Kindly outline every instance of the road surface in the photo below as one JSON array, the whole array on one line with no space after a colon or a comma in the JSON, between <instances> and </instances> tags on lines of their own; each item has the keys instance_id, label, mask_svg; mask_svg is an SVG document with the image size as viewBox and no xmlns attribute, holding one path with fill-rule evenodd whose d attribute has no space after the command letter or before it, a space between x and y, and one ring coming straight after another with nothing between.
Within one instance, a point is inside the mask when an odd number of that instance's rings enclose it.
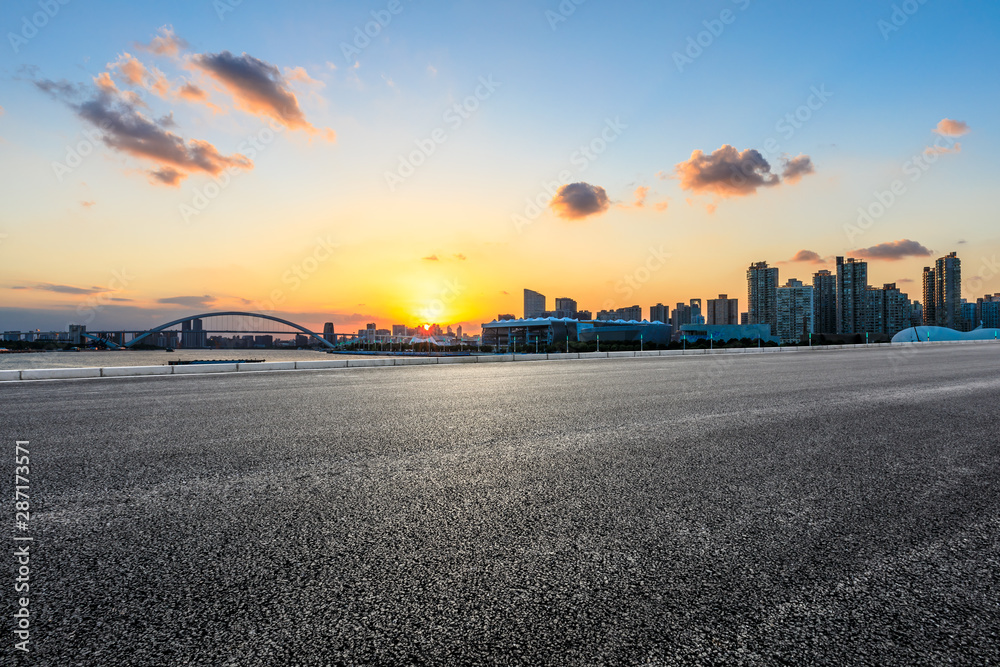
<instances>
[{"instance_id":1,"label":"road surface","mask_svg":"<svg viewBox=\"0 0 1000 667\"><path fill-rule=\"evenodd\" d=\"M2 497L13 498L14 440L30 440L31 650L17 665L300 665L372 662L458 664L984 664L1000 660L1000 346L984 345L797 354L593 360L36 382L0 385ZM7 619L15 612L15 561L6 548L11 581L1 586Z\"/></svg>"}]
</instances>

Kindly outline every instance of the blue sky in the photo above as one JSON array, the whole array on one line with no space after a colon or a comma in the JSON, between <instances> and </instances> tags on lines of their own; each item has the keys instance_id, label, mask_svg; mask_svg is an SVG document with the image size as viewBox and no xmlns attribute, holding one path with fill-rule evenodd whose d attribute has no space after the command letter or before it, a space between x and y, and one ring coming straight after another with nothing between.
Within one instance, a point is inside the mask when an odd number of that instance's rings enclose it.
<instances>
[{"instance_id":1,"label":"blue sky","mask_svg":"<svg viewBox=\"0 0 1000 667\"><path fill-rule=\"evenodd\" d=\"M713 297L722 291L745 299L745 267L753 261L783 262L805 249L825 258L903 240L915 241L931 254L871 261L872 283L919 279L919 268L937 256L958 249L968 274L1000 251L992 194L996 171L1000 5L978 2L597 2L399 2L400 12L388 15L389 2L274 4L247 0L222 13L213 1L176 4L86 2L71 0L15 50L9 41L39 9L39 2L5 2L0 10L4 30L0 173L9 190L1 226L0 317L7 328L28 327L42 313L61 323L108 289L110 271L127 266L136 277L95 315L109 325L174 315L178 295L212 308L266 303L277 289L283 296L274 309L313 323L326 314L347 327L370 318L416 324L450 280L463 284L441 322L477 324L503 312L519 312L521 288L574 297L589 309ZM165 186L148 175L162 166L97 140L80 166L60 180L51 166L95 129L71 106L77 102L40 91L39 80L91 87L102 73L142 98L135 111L153 120L174 113L170 131L188 141L205 141L229 157L273 118L273 108L252 107L197 62L226 51L275 68L278 87L292 94L309 128L336 132L333 142L300 125L281 132L204 209L186 220L182 212L213 179L197 168ZM778 176L786 159L807 156L805 175L738 192L720 190L706 175L728 145L745 161L757 150ZM129 84L113 66L125 53L162 72L173 87L193 81L211 93L212 108ZM542 183L584 183L607 196L575 217L548 202ZM339 251L294 289L282 276L312 253L319 237L335 239ZM944 138L949 149L912 180L905 165L944 137L933 130L945 119L963 122L964 130ZM386 177L439 127L446 137L403 182L389 188ZM898 179L906 190L863 234L849 232L859 214ZM651 252L663 248L672 259L637 289L620 288ZM372 18L371 11L393 17L364 48L345 56L343 49ZM609 121L622 128L601 154L581 165L578 149L598 138ZM167 27L185 46L167 58L140 48ZM781 264L782 277L807 279L821 263ZM526 228L513 222L539 196L544 206ZM471 98L477 107L456 125L447 110ZM791 132L781 119L804 109L809 117ZM992 276L969 293L1000 292L1000 278ZM804 107L818 89L828 98L811 110ZM696 150L711 158L694 172ZM696 56L678 68L677 53ZM686 50L700 38L701 52Z\"/></svg>"}]
</instances>

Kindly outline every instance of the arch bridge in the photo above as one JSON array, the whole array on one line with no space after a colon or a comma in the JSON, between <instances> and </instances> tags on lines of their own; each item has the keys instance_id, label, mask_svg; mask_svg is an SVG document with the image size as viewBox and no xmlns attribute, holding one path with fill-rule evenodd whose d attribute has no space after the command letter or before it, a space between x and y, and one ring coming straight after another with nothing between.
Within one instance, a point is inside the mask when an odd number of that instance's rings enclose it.
<instances>
[{"instance_id":1,"label":"arch bridge","mask_svg":"<svg viewBox=\"0 0 1000 667\"><path fill-rule=\"evenodd\" d=\"M220 311L187 316L171 321L148 330L137 335L122 347L129 348L155 334L185 323L214 318L239 318L235 323L230 319L225 328L182 329L182 335L190 334L199 336L207 333L253 333L257 334L268 333L289 333L264 328L260 326L252 327L246 320L261 320L286 326L315 339L321 343L324 347L332 349L336 348L335 344L307 328L288 320L267 314L237 311Z\"/></svg>"}]
</instances>

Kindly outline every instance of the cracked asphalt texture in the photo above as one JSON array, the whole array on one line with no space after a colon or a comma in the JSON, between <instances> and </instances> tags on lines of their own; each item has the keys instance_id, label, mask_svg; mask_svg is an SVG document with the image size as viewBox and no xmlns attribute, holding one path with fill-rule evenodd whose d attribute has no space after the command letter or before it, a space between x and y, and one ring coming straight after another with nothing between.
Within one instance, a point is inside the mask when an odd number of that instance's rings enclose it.
<instances>
[{"instance_id":1,"label":"cracked asphalt texture","mask_svg":"<svg viewBox=\"0 0 1000 667\"><path fill-rule=\"evenodd\" d=\"M11 383L0 384L0 413L5 444L0 492L12 498L14 439L31 440L32 652L4 664L70 665L576 664L857 665L997 664L1000 660L1000 345L761 355L594 360ZM14 593L3 583L7 638L2 652L10 657Z\"/></svg>"}]
</instances>

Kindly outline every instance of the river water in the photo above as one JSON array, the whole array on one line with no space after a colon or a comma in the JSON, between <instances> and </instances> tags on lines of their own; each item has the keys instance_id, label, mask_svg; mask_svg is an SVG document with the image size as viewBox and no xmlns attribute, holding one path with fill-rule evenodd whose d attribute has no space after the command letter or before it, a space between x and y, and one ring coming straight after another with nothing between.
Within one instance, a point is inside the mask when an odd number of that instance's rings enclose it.
<instances>
[{"instance_id":1,"label":"river water","mask_svg":"<svg viewBox=\"0 0 1000 667\"><path fill-rule=\"evenodd\" d=\"M177 350L169 353L163 350L93 351L66 352L50 351L31 353L0 353L0 370L9 370L85 367L146 366L165 365L174 360L256 360L260 359L268 362L318 360L340 357L349 358L357 355L335 355L320 351L267 349L249 350Z\"/></svg>"}]
</instances>

